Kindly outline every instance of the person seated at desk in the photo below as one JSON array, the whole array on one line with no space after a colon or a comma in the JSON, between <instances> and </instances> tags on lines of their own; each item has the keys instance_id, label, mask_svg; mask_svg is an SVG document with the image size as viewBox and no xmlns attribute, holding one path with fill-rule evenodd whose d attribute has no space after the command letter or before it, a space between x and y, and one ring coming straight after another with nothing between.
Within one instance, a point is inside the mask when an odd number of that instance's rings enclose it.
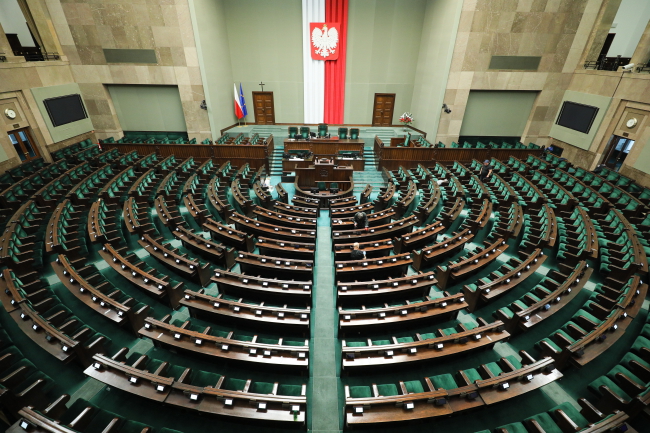
<instances>
[{"instance_id":1,"label":"person seated at desk","mask_svg":"<svg viewBox=\"0 0 650 433\"><path fill-rule=\"evenodd\" d=\"M357 212L354 216L354 224L355 228L364 228L367 232L369 229L369 223L368 218L365 212Z\"/></svg>"},{"instance_id":2,"label":"person seated at desk","mask_svg":"<svg viewBox=\"0 0 650 433\"><path fill-rule=\"evenodd\" d=\"M352 260L360 260L365 258L366 256L366 252L362 250L358 249L360 248L360 244L356 241L353 245L353 249L351 253L351 256Z\"/></svg>"}]
</instances>

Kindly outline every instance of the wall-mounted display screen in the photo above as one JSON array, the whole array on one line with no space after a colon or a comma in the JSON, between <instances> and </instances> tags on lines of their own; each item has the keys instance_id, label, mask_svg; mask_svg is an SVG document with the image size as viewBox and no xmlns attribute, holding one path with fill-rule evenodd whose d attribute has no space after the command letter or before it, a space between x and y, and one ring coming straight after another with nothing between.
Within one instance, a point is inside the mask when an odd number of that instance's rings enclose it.
<instances>
[{"instance_id":1,"label":"wall-mounted display screen","mask_svg":"<svg viewBox=\"0 0 650 433\"><path fill-rule=\"evenodd\" d=\"M51 121L54 127L60 126L81 120L88 117L87 113L80 95L78 93L54 98L44 99L43 102L49 115Z\"/></svg>"},{"instance_id":2,"label":"wall-mounted display screen","mask_svg":"<svg viewBox=\"0 0 650 433\"><path fill-rule=\"evenodd\" d=\"M598 107L581 104L569 101L565 101L556 121L556 124L571 129L587 134L592 126L599 109Z\"/></svg>"}]
</instances>

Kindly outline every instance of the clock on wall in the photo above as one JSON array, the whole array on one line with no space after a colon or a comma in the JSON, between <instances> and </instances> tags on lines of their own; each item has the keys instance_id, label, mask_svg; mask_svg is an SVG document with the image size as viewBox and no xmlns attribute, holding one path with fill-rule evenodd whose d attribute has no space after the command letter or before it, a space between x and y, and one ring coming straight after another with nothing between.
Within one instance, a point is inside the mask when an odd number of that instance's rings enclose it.
<instances>
[{"instance_id":1,"label":"clock on wall","mask_svg":"<svg viewBox=\"0 0 650 433\"><path fill-rule=\"evenodd\" d=\"M631 118L626 122L626 126L629 128L633 128L637 125L637 121L638 122L636 118Z\"/></svg>"},{"instance_id":2,"label":"clock on wall","mask_svg":"<svg viewBox=\"0 0 650 433\"><path fill-rule=\"evenodd\" d=\"M11 109L7 108L6 110L5 108L4 114L5 114L7 118L11 119L15 119L16 117L17 116L15 111Z\"/></svg>"}]
</instances>

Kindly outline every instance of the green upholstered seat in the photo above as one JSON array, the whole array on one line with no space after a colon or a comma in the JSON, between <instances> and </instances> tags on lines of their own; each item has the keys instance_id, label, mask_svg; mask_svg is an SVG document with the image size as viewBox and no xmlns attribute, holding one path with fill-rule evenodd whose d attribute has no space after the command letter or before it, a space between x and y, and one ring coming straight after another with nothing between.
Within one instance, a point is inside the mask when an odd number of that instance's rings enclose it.
<instances>
[{"instance_id":1,"label":"green upholstered seat","mask_svg":"<svg viewBox=\"0 0 650 433\"><path fill-rule=\"evenodd\" d=\"M350 139L351 139L355 140L359 138L359 129L357 128L350 128Z\"/></svg>"},{"instance_id":2,"label":"green upholstered seat","mask_svg":"<svg viewBox=\"0 0 650 433\"><path fill-rule=\"evenodd\" d=\"M381 385L377 385L377 389L379 396L394 396L399 395L398 387L394 384L379 384Z\"/></svg>"},{"instance_id":3,"label":"green upholstered seat","mask_svg":"<svg viewBox=\"0 0 650 433\"><path fill-rule=\"evenodd\" d=\"M441 375L433 376L429 378L431 382L436 389L443 389L448 390L457 388L458 386L456 382L451 374L443 374Z\"/></svg>"},{"instance_id":4,"label":"green upholstered seat","mask_svg":"<svg viewBox=\"0 0 650 433\"><path fill-rule=\"evenodd\" d=\"M528 431L525 427L521 422L514 422L516 423L507 424L496 428L500 429L504 429L509 433L528 433Z\"/></svg>"},{"instance_id":5,"label":"green upholstered seat","mask_svg":"<svg viewBox=\"0 0 650 433\"><path fill-rule=\"evenodd\" d=\"M547 411L547 413L554 417L557 410L562 410L578 427L580 429L584 428L590 424L588 420L581 414L579 410L575 408L570 402L565 402L558 405Z\"/></svg>"},{"instance_id":6,"label":"green upholstered seat","mask_svg":"<svg viewBox=\"0 0 650 433\"><path fill-rule=\"evenodd\" d=\"M303 386L299 385L279 384L281 385L278 385L277 395L292 396L298 396L302 395L302 387Z\"/></svg>"},{"instance_id":7,"label":"green upholstered seat","mask_svg":"<svg viewBox=\"0 0 650 433\"><path fill-rule=\"evenodd\" d=\"M370 387L368 386L350 386L349 389L349 393L351 398L369 398L373 397L372 391Z\"/></svg>"},{"instance_id":8,"label":"green upholstered seat","mask_svg":"<svg viewBox=\"0 0 650 433\"><path fill-rule=\"evenodd\" d=\"M600 388L602 386L606 386L610 390L616 394L623 399L627 401L631 400L631 397L624 391L613 381L607 376L602 376L591 382L588 386L588 389L592 392L597 395L602 395Z\"/></svg>"},{"instance_id":9,"label":"green upholstered seat","mask_svg":"<svg viewBox=\"0 0 650 433\"><path fill-rule=\"evenodd\" d=\"M366 347L368 343L364 342L346 341L346 346L349 347Z\"/></svg>"},{"instance_id":10,"label":"green upholstered seat","mask_svg":"<svg viewBox=\"0 0 650 433\"><path fill-rule=\"evenodd\" d=\"M404 383L407 393L411 394L412 393L421 393L425 392L422 383L418 380L415 380L411 381L405 381Z\"/></svg>"},{"instance_id":11,"label":"green upholstered seat","mask_svg":"<svg viewBox=\"0 0 650 433\"><path fill-rule=\"evenodd\" d=\"M227 377L224 381L222 387L223 389L235 391L241 391L245 388L247 380L241 379L231 378Z\"/></svg>"},{"instance_id":12,"label":"green upholstered seat","mask_svg":"<svg viewBox=\"0 0 650 433\"><path fill-rule=\"evenodd\" d=\"M459 332L454 328L445 328L441 330L442 334L445 336L453 335L454 334Z\"/></svg>"},{"instance_id":13,"label":"green upholstered seat","mask_svg":"<svg viewBox=\"0 0 650 433\"><path fill-rule=\"evenodd\" d=\"M274 386L274 384L273 383L263 382L252 382L249 388L249 392L253 393L262 394L272 394Z\"/></svg>"},{"instance_id":14,"label":"green upholstered seat","mask_svg":"<svg viewBox=\"0 0 650 433\"><path fill-rule=\"evenodd\" d=\"M499 365L495 362L492 362L485 364L489 371L495 376L499 376L503 371Z\"/></svg>"},{"instance_id":15,"label":"green upholstered seat","mask_svg":"<svg viewBox=\"0 0 650 433\"><path fill-rule=\"evenodd\" d=\"M338 130L338 135L340 139L347 139L348 137L348 128L344 127L339 127Z\"/></svg>"},{"instance_id":16,"label":"green upholstered seat","mask_svg":"<svg viewBox=\"0 0 650 433\"><path fill-rule=\"evenodd\" d=\"M551 416L547 413L541 413L525 419L524 422L525 425L529 424L533 420L537 422L542 428L545 433L563 433L560 427L556 424Z\"/></svg>"},{"instance_id":17,"label":"green upholstered seat","mask_svg":"<svg viewBox=\"0 0 650 433\"><path fill-rule=\"evenodd\" d=\"M477 381L478 380L482 380L482 378L480 374L479 374L477 370L472 368L472 369L463 370L463 371L471 383L473 383Z\"/></svg>"}]
</instances>

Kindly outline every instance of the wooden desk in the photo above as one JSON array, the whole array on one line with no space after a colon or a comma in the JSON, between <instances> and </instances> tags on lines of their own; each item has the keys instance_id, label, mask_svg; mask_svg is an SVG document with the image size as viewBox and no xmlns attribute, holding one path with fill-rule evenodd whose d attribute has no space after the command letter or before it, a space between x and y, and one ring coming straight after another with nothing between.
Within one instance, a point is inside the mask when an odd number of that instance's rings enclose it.
<instances>
[{"instance_id":1,"label":"wooden desk","mask_svg":"<svg viewBox=\"0 0 650 433\"><path fill-rule=\"evenodd\" d=\"M251 219L237 213L235 213L230 217L237 229L250 235L298 242L301 243L315 243L317 231L313 230L298 229L286 227L280 227L273 224L266 223Z\"/></svg>"},{"instance_id":2,"label":"wooden desk","mask_svg":"<svg viewBox=\"0 0 650 433\"><path fill-rule=\"evenodd\" d=\"M359 158L355 158L335 156L334 159L336 165L343 166L351 166L354 171L365 171L365 163L363 157Z\"/></svg>"},{"instance_id":3,"label":"wooden desk","mask_svg":"<svg viewBox=\"0 0 650 433\"><path fill-rule=\"evenodd\" d=\"M389 423L456 414L481 406L489 405L515 398L561 378L562 374L554 368L552 358L545 358L528 364L524 364L521 368L505 371L499 376L478 380L474 384L461 385L453 389L436 389L429 378L423 378L426 385L422 393L406 393L404 382L399 382L403 395L391 396L379 396L376 385L372 385L374 397L364 398L351 398L348 385L345 390L346 400L346 421L348 425L362 424ZM485 372L492 374L487 368L480 368Z\"/></svg>"},{"instance_id":4,"label":"wooden desk","mask_svg":"<svg viewBox=\"0 0 650 433\"><path fill-rule=\"evenodd\" d=\"M509 338L510 334L504 330L503 322L497 321L490 324L479 326L471 330L434 338L406 343L400 343L385 345L349 347L343 344L343 369L352 372L363 369L378 368L393 368L397 365L405 363L423 361L463 353L477 349L491 347L498 342Z\"/></svg>"},{"instance_id":5,"label":"wooden desk","mask_svg":"<svg viewBox=\"0 0 650 433\"><path fill-rule=\"evenodd\" d=\"M306 303L311 303L311 297L312 281L281 280L277 278L265 278L218 270L212 278L221 293L233 296L249 296L256 298L275 300L293 300Z\"/></svg>"},{"instance_id":6,"label":"wooden desk","mask_svg":"<svg viewBox=\"0 0 650 433\"><path fill-rule=\"evenodd\" d=\"M411 252L423 247L436 241L438 233L444 232L447 228L441 220L437 220L425 227L412 232L406 235L394 238L394 249L396 253Z\"/></svg>"},{"instance_id":7,"label":"wooden desk","mask_svg":"<svg viewBox=\"0 0 650 433\"><path fill-rule=\"evenodd\" d=\"M383 211L367 214L367 218L369 227L375 227L389 224L391 220L400 218L394 208L390 208ZM331 224L332 230L355 230L354 217L350 217L340 218L331 218Z\"/></svg>"},{"instance_id":8,"label":"wooden desk","mask_svg":"<svg viewBox=\"0 0 650 433\"><path fill-rule=\"evenodd\" d=\"M183 246L220 265L229 270L234 265L235 261L234 257L235 253L234 248L230 248L217 242L215 242L210 239L205 239L202 235L198 234L187 228L179 226L172 233L174 237L182 242Z\"/></svg>"},{"instance_id":9,"label":"wooden desk","mask_svg":"<svg viewBox=\"0 0 650 433\"><path fill-rule=\"evenodd\" d=\"M521 261L513 258L507 263L513 270L507 271L503 268L503 276L499 277L493 273L487 278L480 279L476 283L477 287L474 291L466 285L462 287L468 304L468 309L471 313L476 310L478 306L487 303L508 292L534 273L545 261L547 257L539 248L528 254L524 253L520 253ZM514 328L506 328L510 333L515 332ZM519 263L512 263L516 261Z\"/></svg>"},{"instance_id":10,"label":"wooden desk","mask_svg":"<svg viewBox=\"0 0 650 433\"><path fill-rule=\"evenodd\" d=\"M202 264L197 260L179 252L176 248L168 244L163 243L164 237L155 237L145 233L137 243L146 250L151 256L164 265L178 274L205 287L210 284L210 279L212 272L207 262Z\"/></svg>"},{"instance_id":11,"label":"wooden desk","mask_svg":"<svg viewBox=\"0 0 650 433\"><path fill-rule=\"evenodd\" d=\"M359 242L359 249L366 253L366 258L375 258L389 256L393 248L393 242L389 239L383 239L383 240L363 242ZM332 245L335 255L335 261L340 261L350 259L354 243L347 244L334 244Z\"/></svg>"},{"instance_id":12,"label":"wooden desk","mask_svg":"<svg viewBox=\"0 0 650 433\"><path fill-rule=\"evenodd\" d=\"M288 158L290 159L284 158L282 160L282 170L285 172L295 172L297 168L306 168L314 164L314 155L310 155L309 157L305 158Z\"/></svg>"},{"instance_id":13,"label":"wooden desk","mask_svg":"<svg viewBox=\"0 0 650 433\"><path fill-rule=\"evenodd\" d=\"M395 328L402 325L409 326L419 321L427 321L427 325L436 321L445 321L455 319L460 311L466 308L467 304L462 293L451 295L445 292L443 297L434 299L426 296L424 302L411 303L407 301L404 305L396 306L390 306L384 302L384 307L367 309L363 306L355 309L344 309L339 306L339 326L342 331L351 330L366 330L387 327Z\"/></svg>"},{"instance_id":14,"label":"wooden desk","mask_svg":"<svg viewBox=\"0 0 650 433\"><path fill-rule=\"evenodd\" d=\"M332 136L332 138L311 138L310 140L298 139L290 139L288 138L284 140L284 151L287 152L291 150L302 150L309 151L317 155L335 155L342 151L357 151L363 156L365 143L363 139L339 139L338 136Z\"/></svg>"},{"instance_id":15,"label":"wooden desk","mask_svg":"<svg viewBox=\"0 0 650 433\"><path fill-rule=\"evenodd\" d=\"M435 244L420 251L415 251L413 267L417 270L423 269L432 266L434 262L438 261L447 256L455 253L464 248L465 244L474 238L475 232L474 232L466 228L457 233L455 233L450 237L445 237Z\"/></svg>"},{"instance_id":16,"label":"wooden desk","mask_svg":"<svg viewBox=\"0 0 650 433\"><path fill-rule=\"evenodd\" d=\"M280 258L249 253L244 252L240 252L236 258L236 262L239 263L242 272L251 275L257 275L269 277L278 276L288 279L293 279L303 281L311 281L313 278L313 270L314 262L310 260L304 260Z\"/></svg>"},{"instance_id":17,"label":"wooden desk","mask_svg":"<svg viewBox=\"0 0 650 433\"><path fill-rule=\"evenodd\" d=\"M301 168L298 167L295 169L296 177L295 183L302 188L309 188L316 187L319 182L325 182L326 184L336 182L340 184L343 182L350 182L353 175L353 168L350 166L338 166L333 163L324 163L316 162L315 164L307 167ZM340 189L343 189L342 185L338 185Z\"/></svg>"},{"instance_id":18,"label":"wooden desk","mask_svg":"<svg viewBox=\"0 0 650 433\"><path fill-rule=\"evenodd\" d=\"M237 322L258 329L266 327L281 327L303 333L309 330L310 307L302 308L291 308L286 305L277 307L264 305L264 302L257 304L242 299L232 300L226 299L223 294L214 296L203 293L203 289L198 292L190 290L185 290L185 295L181 300L181 305L186 306L190 313L191 317L207 318L211 320L216 320L220 323L227 322Z\"/></svg>"},{"instance_id":19,"label":"wooden desk","mask_svg":"<svg viewBox=\"0 0 650 433\"><path fill-rule=\"evenodd\" d=\"M162 301L166 301L173 308L178 307L179 301L182 297L182 289L183 283L181 282L173 286L169 281L169 277L165 275L157 275L139 268L138 265L132 263L119 252L109 244L104 244L103 248L99 252L100 256L104 259L106 263L127 280L144 290L153 297Z\"/></svg>"},{"instance_id":20,"label":"wooden desk","mask_svg":"<svg viewBox=\"0 0 650 433\"><path fill-rule=\"evenodd\" d=\"M210 218L209 217L202 227L205 231L209 232L212 239L221 241L224 244L243 251L252 252L255 247L255 242L252 235L236 229L216 221Z\"/></svg>"},{"instance_id":21,"label":"wooden desk","mask_svg":"<svg viewBox=\"0 0 650 433\"><path fill-rule=\"evenodd\" d=\"M461 257L458 262L454 263L449 262L446 266L438 266L437 271L438 287L442 289L446 289L449 280L459 280L473 274L482 268L489 265L495 260L509 247L503 238L500 238L490 244L485 244L484 248L466 257Z\"/></svg>"},{"instance_id":22,"label":"wooden desk","mask_svg":"<svg viewBox=\"0 0 650 433\"><path fill-rule=\"evenodd\" d=\"M319 214L317 209L309 207L301 207L292 205L282 202L275 201L273 205L273 209L278 212L295 216L299 217L312 218L318 218Z\"/></svg>"},{"instance_id":23,"label":"wooden desk","mask_svg":"<svg viewBox=\"0 0 650 433\"><path fill-rule=\"evenodd\" d=\"M255 216L258 220L263 222L281 226L297 228L309 230L315 230L317 226L317 219L309 217L299 217L291 215L286 215L282 213L274 211L262 209L257 206L253 211L251 216Z\"/></svg>"},{"instance_id":24,"label":"wooden desk","mask_svg":"<svg viewBox=\"0 0 650 433\"><path fill-rule=\"evenodd\" d=\"M260 237L256 245L259 250L260 254L268 256L293 259L306 260L313 261L315 256L315 244L290 242L267 238Z\"/></svg>"},{"instance_id":25,"label":"wooden desk","mask_svg":"<svg viewBox=\"0 0 650 433\"><path fill-rule=\"evenodd\" d=\"M329 207L330 219L347 218L352 218L358 212L364 212L369 215L374 209L374 205L371 203L366 203L347 207Z\"/></svg>"},{"instance_id":26,"label":"wooden desk","mask_svg":"<svg viewBox=\"0 0 650 433\"><path fill-rule=\"evenodd\" d=\"M171 325L170 320L171 316L167 315L161 321L148 317L139 332L140 336L150 338L156 346L163 346L195 354L246 362L259 366L267 365L276 368L290 367L304 370L308 368L308 359L309 349L308 340L305 340L303 346L283 345L283 338L276 344L266 344L258 342L256 334L251 341L234 340L232 330L227 337L221 337L210 334L210 326L201 332L184 328L191 323L187 320L182 327Z\"/></svg>"},{"instance_id":27,"label":"wooden desk","mask_svg":"<svg viewBox=\"0 0 650 433\"><path fill-rule=\"evenodd\" d=\"M361 279L366 279L371 275L378 278L397 277L405 276L409 266L413 263L410 252L397 255L374 258L370 258L358 260L339 261L335 262L336 270L336 280L339 282L353 281Z\"/></svg>"},{"instance_id":28,"label":"wooden desk","mask_svg":"<svg viewBox=\"0 0 650 433\"><path fill-rule=\"evenodd\" d=\"M135 334L140 329L150 308L148 305L138 310L131 308L130 304L135 304L135 299L129 298L123 302L119 302L113 298L118 297L116 292L107 294L95 287L95 285L86 280L70 263L65 255L59 254L56 260L51 264L56 274L69 291L83 303L105 317L121 326L125 323L128 323L131 329Z\"/></svg>"},{"instance_id":29,"label":"wooden desk","mask_svg":"<svg viewBox=\"0 0 650 433\"><path fill-rule=\"evenodd\" d=\"M358 306L360 302L375 302L379 301L419 296L423 297L429 294L431 287L437 283L434 272L429 272L397 278L391 278L384 280L378 280L372 279L368 281L341 283L337 283L337 292L338 304L346 307L350 305Z\"/></svg>"},{"instance_id":30,"label":"wooden desk","mask_svg":"<svg viewBox=\"0 0 650 433\"><path fill-rule=\"evenodd\" d=\"M416 217L412 215L411 216L388 224L371 228L368 231L355 229L356 230L348 230L334 231L332 234L332 240L333 244L340 244L356 242L365 242L374 241L382 239L388 239L411 232L413 227L417 225L418 221Z\"/></svg>"}]
</instances>

